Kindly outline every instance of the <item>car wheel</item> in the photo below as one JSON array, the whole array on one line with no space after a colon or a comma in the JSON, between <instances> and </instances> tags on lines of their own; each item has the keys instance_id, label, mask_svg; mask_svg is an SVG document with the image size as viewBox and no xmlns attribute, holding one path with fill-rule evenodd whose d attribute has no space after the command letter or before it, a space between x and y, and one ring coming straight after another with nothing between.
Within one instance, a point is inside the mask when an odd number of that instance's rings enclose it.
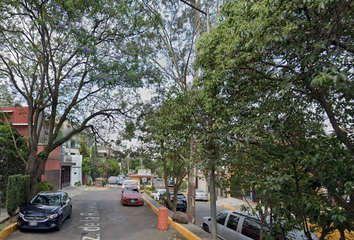
<instances>
[{"instance_id":1,"label":"car wheel","mask_svg":"<svg viewBox=\"0 0 354 240\"><path fill-rule=\"evenodd\" d=\"M203 229L207 232L209 233L210 232L209 229L208 225L204 224L203 225Z\"/></svg>"},{"instance_id":2,"label":"car wheel","mask_svg":"<svg viewBox=\"0 0 354 240\"><path fill-rule=\"evenodd\" d=\"M67 218L71 218L72 214L72 208L71 208L69 213L67 217Z\"/></svg>"},{"instance_id":3,"label":"car wheel","mask_svg":"<svg viewBox=\"0 0 354 240\"><path fill-rule=\"evenodd\" d=\"M62 222L62 216L60 216L58 220L57 225L55 229L56 231L60 231L61 230Z\"/></svg>"}]
</instances>

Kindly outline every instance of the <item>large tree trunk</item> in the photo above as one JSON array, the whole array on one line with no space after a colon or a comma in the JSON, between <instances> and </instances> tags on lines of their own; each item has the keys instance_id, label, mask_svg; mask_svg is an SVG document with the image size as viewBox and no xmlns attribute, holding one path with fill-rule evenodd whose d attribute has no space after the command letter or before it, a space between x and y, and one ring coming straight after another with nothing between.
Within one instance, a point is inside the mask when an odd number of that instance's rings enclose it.
<instances>
[{"instance_id":1,"label":"large tree trunk","mask_svg":"<svg viewBox=\"0 0 354 240\"><path fill-rule=\"evenodd\" d=\"M39 154L37 154L37 150L38 150L37 146L35 146L30 148L29 157L27 166L26 171L26 175L30 175L30 192L29 199L33 198L36 194L36 186L37 182L39 182L41 178L41 174L44 174L45 170L45 164L48 158L48 156L39 156Z\"/></svg>"}]
</instances>

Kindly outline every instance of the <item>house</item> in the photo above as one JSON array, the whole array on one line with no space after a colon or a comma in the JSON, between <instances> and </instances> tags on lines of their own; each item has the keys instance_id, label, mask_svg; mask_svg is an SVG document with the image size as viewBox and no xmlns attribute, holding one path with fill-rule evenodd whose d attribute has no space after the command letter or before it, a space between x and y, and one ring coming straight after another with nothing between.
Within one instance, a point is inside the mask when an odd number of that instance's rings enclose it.
<instances>
[{"instance_id":1,"label":"house","mask_svg":"<svg viewBox=\"0 0 354 240\"><path fill-rule=\"evenodd\" d=\"M41 175L41 180L45 180L54 185L54 189L61 189L61 188L69 185L74 186L75 182L79 182L82 183L81 165L83 156L79 155L78 146L74 141L69 143L70 147L61 146L56 148L49 154L48 159L45 165L45 172ZM28 138L28 119L29 107L0 107L0 113L5 113L6 118L5 121L11 122L18 132L22 134L26 138ZM38 145L38 152L43 151L46 141L46 131L45 128L43 132L42 130L40 141Z\"/></svg>"},{"instance_id":2,"label":"house","mask_svg":"<svg viewBox=\"0 0 354 240\"><path fill-rule=\"evenodd\" d=\"M145 184L146 187L152 187L152 180L154 176L154 175L151 174L151 170L147 169L139 169L137 174L131 174L128 176L132 179L130 180L136 180L138 181L140 185Z\"/></svg>"}]
</instances>

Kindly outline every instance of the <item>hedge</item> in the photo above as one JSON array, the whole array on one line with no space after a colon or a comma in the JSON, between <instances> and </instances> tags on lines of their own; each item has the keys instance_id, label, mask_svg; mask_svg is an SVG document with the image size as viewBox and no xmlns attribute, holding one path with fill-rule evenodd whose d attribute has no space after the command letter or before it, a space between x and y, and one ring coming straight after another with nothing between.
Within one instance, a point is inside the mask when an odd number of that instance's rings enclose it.
<instances>
[{"instance_id":1,"label":"hedge","mask_svg":"<svg viewBox=\"0 0 354 240\"><path fill-rule=\"evenodd\" d=\"M7 190L6 195L6 209L8 213L10 216L14 216L16 213L17 209L22 207L26 204L26 200L27 200L29 196L30 178L27 174L26 176L20 175L13 175L8 177Z\"/></svg>"}]
</instances>

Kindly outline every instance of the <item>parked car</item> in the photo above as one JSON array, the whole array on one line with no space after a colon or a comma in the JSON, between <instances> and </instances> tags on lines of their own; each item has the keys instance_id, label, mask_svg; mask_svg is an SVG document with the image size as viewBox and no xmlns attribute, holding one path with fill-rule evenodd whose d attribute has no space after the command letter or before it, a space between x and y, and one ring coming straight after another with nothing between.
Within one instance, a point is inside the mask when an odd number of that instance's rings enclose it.
<instances>
[{"instance_id":1,"label":"parked car","mask_svg":"<svg viewBox=\"0 0 354 240\"><path fill-rule=\"evenodd\" d=\"M111 184L117 184L117 177L116 176L112 176L108 178L108 183Z\"/></svg>"},{"instance_id":2,"label":"parked car","mask_svg":"<svg viewBox=\"0 0 354 240\"><path fill-rule=\"evenodd\" d=\"M176 210L179 211L186 212L187 210L187 200L184 194L180 192L178 192L177 197L177 205ZM168 208L169 208L167 201L167 196L166 192L159 197L163 200L163 204ZM170 197L172 204L174 200L174 193L172 192L170 192Z\"/></svg>"},{"instance_id":3,"label":"parked car","mask_svg":"<svg viewBox=\"0 0 354 240\"><path fill-rule=\"evenodd\" d=\"M247 212L243 212L227 210L225 210L218 213L216 217L217 223L217 231L218 237L227 240L231 240L235 239L242 240L260 240L260 235L261 223L260 218L255 215L248 214ZM303 231L295 230L288 233L285 239L289 239L300 240L308 239ZM205 231L210 232L211 226L211 217L203 217L203 223L201 226ZM269 232L269 228L265 222L262 227L263 231ZM311 233L312 240L318 240L318 238L315 234Z\"/></svg>"},{"instance_id":4,"label":"parked car","mask_svg":"<svg viewBox=\"0 0 354 240\"><path fill-rule=\"evenodd\" d=\"M122 177L118 177L117 184L118 185L122 185L124 181L124 178Z\"/></svg>"},{"instance_id":5,"label":"parked car","mask_svg":"<svg viewBox=\"0 0 354 240\"><path fill-rule=\"evenodd\" d=\"M203 190L199 189L196 189L195 200L197 200L208 201L209 199L208 193Z\"/></svg>"},{"instance_id":6,"label":"parked car","mask_svg":"<svg viewBox=\"0 0 354 240\"><path fill-rule=\"evenodd\" d=\"M72 204L71 199L66 192L62 191L49 191L38 193L24 208L20 210L18 217L17 222L19 229L50 229L52 228L59 231L61 229L63 221L67 218L70 218L72 214Z\"/></svg>"},{"instance_id":7,"label":"parked car","mask_svg":"<svg viewBox=\"0 0 354 240\"><path fill-rule=\"evenodd\" d=\"M168 187L173 187L173 181L172 180L168 180Z\"/></svg>"},{"instance_id":8,"label":"parked car","mask_svg":"<svg viewBox=\"0 0 354 240\"><path fill-rule=\"evenodd\" d=\"M126 186L122 194L121 203L124 205L144 205L144 201L142 195L138 186Z\"/></svg>"},{"instance_id":9,"label":"parked car","mask_svg":"<svg viewBox=\"0 0 354 240\"><path fill-rule=\"evenodd\" d=\"M123 194L123 192L125 187L128 186L137 186L139 189L140 192L139 182L136 180L124 180L122 184L122 188L121 190Z\"/></svg>"},{"instance_id":10,"label":"parked car","mask_svg":"<svg viewBox=\"0 0 354 240\"><path fill-rule=\"evenodd\" d=\"M164 189L156 189L150 194L152 194L154 199L156 200L160 200L161 195L167 191Z\"/></svg>"}]
</instances>

